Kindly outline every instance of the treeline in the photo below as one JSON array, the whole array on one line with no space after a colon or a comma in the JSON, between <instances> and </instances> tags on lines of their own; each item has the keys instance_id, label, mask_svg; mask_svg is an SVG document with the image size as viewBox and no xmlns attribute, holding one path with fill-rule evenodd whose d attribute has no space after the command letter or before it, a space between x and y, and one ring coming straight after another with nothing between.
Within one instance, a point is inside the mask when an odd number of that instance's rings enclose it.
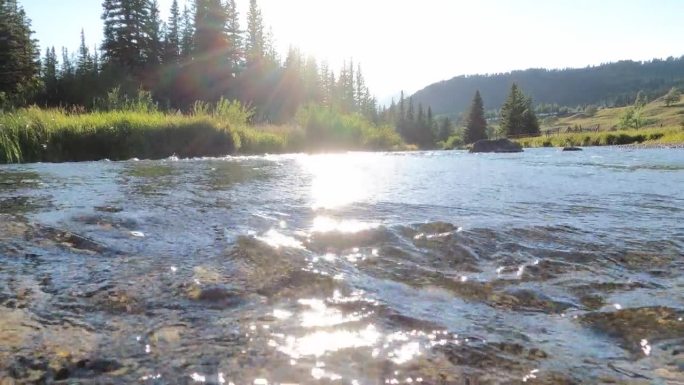
<instances>
[{"instance_id":1,"label":"treeline","mask_svg":"<svg viewBox=\"0 0 684 385\"><path fill-rule=\"evenodd\" d=\"M677 58L671 57L665 60L656 59L644 62L624 61L577 69L550 70L542 69L531 69L500 74L486 75L461 76L431 85L413 95L414 101L433 106L434 114L455 116L467 110L473 94L478 90L492 109L497 109L504 103L508 89L513 82L525 89L538 104L544 106L537 112L548 113L562 113L576 112L590 105L601 107L619 107L631 105L640 91L644 92L648 99L652 100L665 94L673 87L684 88L684 56Z\"/></svg>"},{"instance_id":2,"label":"treeline","mask_svg":"<svg viewBox=\"0 0 684 385\"><path fill-rule=\"evenodd\" d=\"M74 53L47 47L41 61L36 50L37 42L31 39L29 22L16 0L0 0L2 16L14 18L11 24L25 26L19 34L7 32L11 41L6 43L19 48L15 51L27 57L21 59L25 76L18 78L13 76L18 70L3 71L1 79L15 84L1 84L6 98L16 105L35 104L50 107L82 106L87 109L101 108L109 92L116 88L123 95L136 95L140 89L149 91L161 109L189 111L196 101L215 102L222 98L240 101L254 109L256 122L283 123L293 118L299 107L310 103L334 107L345 113L360 113L374 120L378 119L376 101L367 88L361 68L350 60L337 74L327 66L293 48L282 59L273 47L273 36L266 31L260 8L255 0L250 0L246 27L241 26L235 0L197 0L181 9L177 0L173 1L168 20L161 20L157 0L104 0L103 5L104 40L99 47L88 47L82 32L80 49ZM0 58L1 63L18 62L14 60Z\"/></svg>"},{"instance_id":3,"label":"treeline","mask_svg":"<svg viewBox=\"0 0 684 385\"><path fill-rule=\"evenodd\" d=\"M511 87L507 97L500 110L498 120L499 124L496 131L491 131L488 127L485 111L483 98L478 90L476 91L467 114L465 126L462 137L463 144L469 144L492 137L507 137L511 138L535 136L539 135L540 131L540 127L533 103L532 98L524 94L518 85L514 83Z\"/></svg>"},{"instance_id":4,"label":"treeline","mask_svg":"<svg viewBox=\"0 0 684 385\"><path fill-rule=\"evenodd\" d=\"M241 25L235 0L195 0L181 9L177 0L173 0L167 21L161 19L157 0L104 0L102 6L104 40L98 47L89 47L82 31L80 48L76 52L48 47L41 58L36 41L32 39L30 22L16 0L0 0L0 11L7 38L0 41L7 48L0 57L0 66L11 62L16 67L0 72L0 108L17 107L33 104L43 107L58 107L79 112L112 110L131 105L162 111L193 113L199 103L215 103L221 100L238 100L252 111L251 123L283 124L297 122L297 113L305 107L328 108L340 114L358 114L377 127L393 126L406 143L425 148L435 147L436 142L445 140L454 131L449 120L436 122L431 109L420 103L415 107L411 99L402 99L388 108L380 107L368 88L361 67L350 60L337 71L292 47L282 59L273 45L273 34L266 31L261 11L256 0L250 0L246 26Z\"/></svg>"}]
</instances>

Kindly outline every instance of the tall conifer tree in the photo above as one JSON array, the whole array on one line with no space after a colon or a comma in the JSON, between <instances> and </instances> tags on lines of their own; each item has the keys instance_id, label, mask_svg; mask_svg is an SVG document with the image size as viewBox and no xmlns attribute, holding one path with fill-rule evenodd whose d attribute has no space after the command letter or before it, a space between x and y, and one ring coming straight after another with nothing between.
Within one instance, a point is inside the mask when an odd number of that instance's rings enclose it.
<instances>
[{"instance_id":1,"label":"tall conifer tree","mask_svg":"<svg viewBox=\"0 0 684 385\"><path fill-rule=\"evenodd\" d=\"M485 118L483 100L478 89L473 99L468 115L466 127L464 134L464 142L467 144L473 143L487 138L486 131L487 127L487 123Z\"/></svg>"}]
</instances>

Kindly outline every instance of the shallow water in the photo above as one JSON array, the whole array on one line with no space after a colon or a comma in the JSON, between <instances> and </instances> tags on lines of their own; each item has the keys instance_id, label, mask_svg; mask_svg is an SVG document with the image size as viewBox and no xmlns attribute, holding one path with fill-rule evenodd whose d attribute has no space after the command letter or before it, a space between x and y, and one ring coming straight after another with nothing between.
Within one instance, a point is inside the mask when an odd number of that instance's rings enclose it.
<instances>
[{"instance_id":1,"label":"shallow water","mask_svg":"<svg viewBox=\"0 0 684 385\"><path fill-rule=\"evenodd\" d=\"M87 383L340 384L683 383L684 373L684 151L673 149L640 150L591 148L577 154L549 149L529 150L523 154L473 155L460 152L271 156L212 159L0 166L0 381Z\"/></svg>"}]
</instances>

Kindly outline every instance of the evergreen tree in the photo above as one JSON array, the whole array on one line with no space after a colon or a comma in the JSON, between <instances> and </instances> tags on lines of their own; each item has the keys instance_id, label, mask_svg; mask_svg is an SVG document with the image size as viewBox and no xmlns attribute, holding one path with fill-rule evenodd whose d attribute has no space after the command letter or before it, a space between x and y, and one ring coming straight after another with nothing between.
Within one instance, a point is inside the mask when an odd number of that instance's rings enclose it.
<instances>
[{"instance_id":1,"label":"evergreen tree","mask_svg":"<svg viewBox=\"0 0 684 385\"><path fill-rule=\"evenodd\" d=\"M446 118L443 118L439 125L439 128L437 138L438 141L443 142L447 140L453 133L453 126L451 121L448 117L444 117Z\"/></svg>"},{"instance_id":2,"label":"evergreen tree","mask_svg":"<svg viewBox=\"0 0 684 385\"><path fill-rule=\"evenodd\" d=\"M169 18L167 22L167 28L164 40L164 64L177 64L180 62L181 48L181 18L178 0L173 0L170 10Z\"/></svg>"},{"instance_id":3,"label":"evergreen tree","mask_svg":"<svg viewBox=\"0 0 684 385\"><path fill-rule=\"evenodd\" d=\"M162 41L162 22L160 16L159 6L157 0L148 0L146 6L146 18L143 23L145 29L144 56L146 67L154 69L160 64L161 64L164 52Z\"/></svg>"},{"instance_id":4,"label":"evergreen tree","mask_svg":"<svg viewBox=\"0 0 684 385\"><path fill-rule=\"evenodd\" d=\"M473 99L468 116L466 127L464 134L464 142L467 144L473 143L487 138L486 131L487 127L487 123L485 118L483 101L479 91L477 91Z\"/></svg>"},{"instance_id":5,"label":"evergreen tree","mask_svg":"<svg viewBox=\"0 0 684 385\"><path fill-rule=\"evenodd\" d=\"M413 125L415 122L415 116L414 111L413 98L409 96L408 102L408 106L406 114L406 120L409 124Z\"/></svg>"},{"instance_id":6,"label":"evergreen tree","mask_svg":"<svg viewBox=\"0 0 684 385\"><path fill-rule=\"evenodd\" d=\"M192 20L191 11L186 5L184 8L182 16L182 29L180 43L180 50L182 58L189 60L192 56L192 52L194 37L194 25Z\"/></svg>"},{"instance_id":7,"label":"evergreen tree","mask_svg":"<svg viewBox=\"0 0 684 385\"><path fill-rule=\"evenodd\" d=\"M539 124L538 119L534 110L533 103L531 97L525 97L525 109L522 115L523 129L523 133L527 135L538 135L540 132L540 128Z\"/></svg>"},{"instance_id":8,"label":"evergreen tree","mask_svg":"<svg viewBox=\"0 0 684 385\"><path fill-rule=\"evenodd\" d=\"M44 86L43 102L51 106L59 104L58 96L59 98L58 89L58 61L54 47L46 49L45 56L43 62L42 75L42 79Z\"/></svg>"},{"instance_id":9,"label":"evergreen tree","mask_svg":"<svg viewBox=\"0 0 684 385\"><path fill-rule=\"evenodd\" d=\"M232 86L234 71L231 67L230 53L234 48L227 32L227 22L228 17L227 10L220 0L195 0L195 15L193 49L193 61L191 69L195 88L195 99L202 100L216 100L227 93Z\"/></svg>"},{"instance_id":10,"label":"evergreen tree","mask_svg":"<svg viewBox=\"0 0 684 385\"><path fill-rule=\"evenodd\" d=\"M37 47L37 43L32 37L31 24L22 7L18 5L16 0L0 0L0 92L20 104L25 104L30 93L37 89L40 70L40 54Z\"/></svg>"},{"instance_id":11,"label":"evergreen tree","mask_svg":"<svg viewBox=\"0 0 684 385\"><path fill-rule=\"evenodd\" d=\"M525 96L515 83L511 86L511 90L507 99L501 109L500 116L501 128L507 136L528 135L539 134L539 124L533 107L531 98Z\"/></svg>"},{"instance_id":12,"label":"evergreen tree","mask_svg":"<svg viewBox=\"0 0 684 385\"><path fill-rule=\"evenodd\" d=\"M80 37L81 39L81 43L78 51L78 55L76 71L79 76L84 76L87 74L93 74L93 61L89 49L86 44L84 31L82 28Z\"/></svg>"},{"instance_id":13,"label":"evergreen tree","mask_svg":"<svg viewBox=\"0 0 684 385\"><path fill-rule=\"evenodd\" d=\"M242 36L242 32L240 28L239 14L235 0L227 0L225 7L226 11L226 27L225 32L227 33L231 46L230 50L228 53L229 61L234 74L239 73L244 65L244 54L242 49L243 45Z\"/></svg>"},{"instance_id":14,"label":"evergreen tree","mask_svg":"<svg viewBox=\"0 0 684 385\"><path fill-rule=\"evenodd\" d=\"M104 0L102 18L104 22L104 40L102 47L106 61L111 65L115 65L127 70L140 70L145 66L149 58L150 46L150 8L147 0Z\"/></svg>"},{"instance_id":15,"label":"evergreen tree","mask_svg":"<svg viewBox=\"0 0 684 385\"><path fill-rule=\"evenodd\" d=\"M249 10L247 16L247 33L245 46L247 65L252 65L261 61L265 54L265 41L263 19L256 0L250 0Z\"/></svg>"}]
</instances>

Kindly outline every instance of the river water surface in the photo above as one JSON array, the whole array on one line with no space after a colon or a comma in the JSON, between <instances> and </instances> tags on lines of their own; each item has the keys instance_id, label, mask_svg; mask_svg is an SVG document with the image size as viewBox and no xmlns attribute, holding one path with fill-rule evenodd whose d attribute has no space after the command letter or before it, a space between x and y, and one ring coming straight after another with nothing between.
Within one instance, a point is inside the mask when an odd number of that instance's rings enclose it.
<instances>
[{"instance_id":1,"label":"river water surface","mask_svg":"<svg viewBox=\"0 0 684 385\"><path fill-rule=\"evenodd\" d=\"M287 384L559 384L582 383L684 384L684 150L591 148L577 154L551 149L530 150L521 154L473 155L461 152L267 156L207 159L0 166L0 383Z\"/></svg>"}]
</instances>

